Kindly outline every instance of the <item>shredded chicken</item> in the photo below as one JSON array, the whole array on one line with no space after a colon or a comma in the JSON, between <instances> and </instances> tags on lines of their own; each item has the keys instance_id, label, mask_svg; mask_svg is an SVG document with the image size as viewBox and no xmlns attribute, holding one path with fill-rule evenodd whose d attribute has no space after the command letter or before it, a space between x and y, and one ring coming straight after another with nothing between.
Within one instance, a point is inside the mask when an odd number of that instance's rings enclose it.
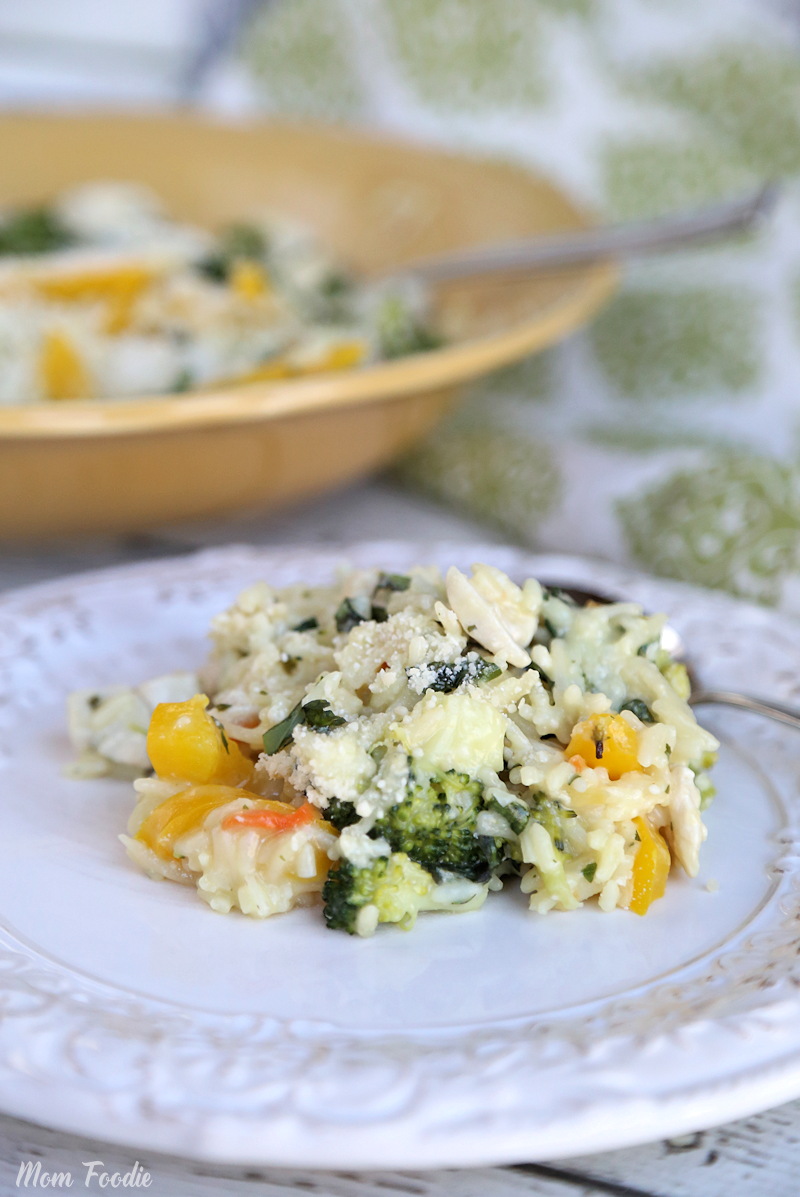
<instances>
[{"instance_id":1,"label":"shredded chicken","mask_svg":"<svg viewBox=\"0 0 800 1197\"><path fill-rule=\"evenodd\" d=\"M454 566L449 569L446 578L446 590L448 601L465 632L494 655L510 665L523 667L529 664L531 659L525 648L530 642L536 630L541 593L525 593L501 571L491 566L477 565L470 580Z\"/></svg>"}]
</instances>

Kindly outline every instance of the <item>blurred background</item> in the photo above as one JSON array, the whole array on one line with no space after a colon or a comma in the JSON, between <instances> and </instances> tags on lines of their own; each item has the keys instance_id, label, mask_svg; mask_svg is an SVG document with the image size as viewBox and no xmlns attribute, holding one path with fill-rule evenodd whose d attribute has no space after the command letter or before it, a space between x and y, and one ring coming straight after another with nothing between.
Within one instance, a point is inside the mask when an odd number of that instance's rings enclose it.
<instances>
[{"instance_id":1,"label":"blurred background","mask_svg":"<svg viewBox=\"0 0 800 1197\"><path fill-rule=\"evenodd\" d=\"M0 0L0 104L4 109L108 107L155 110L189 105L236 120L277 113L377 127L434 143L511 159L539 168L610 221L663 213L741 191L769 177L788 181L770 229L723 247L675 254L628 268L622 289L592 325L559 346L475 385L446 425L408 454L379 489L382 503L399 486L427 499L414 504L415 535L441 531L431 499L498 535L542 548L599 556L800 612L800 201L792 180L800 169L800 5L786 0L327 0L25 0ZM337 529L342 540L361 531L358 521ZM230 536L221 524L207 529L207 539Z\"/></svg>"}]
</instances>

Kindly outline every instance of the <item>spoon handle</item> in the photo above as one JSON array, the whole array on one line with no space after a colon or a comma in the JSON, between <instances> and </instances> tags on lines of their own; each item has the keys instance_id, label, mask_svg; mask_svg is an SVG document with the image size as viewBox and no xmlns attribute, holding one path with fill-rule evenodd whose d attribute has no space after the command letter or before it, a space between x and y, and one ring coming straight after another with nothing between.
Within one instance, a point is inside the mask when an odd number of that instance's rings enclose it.
<instances>
[{"instance_id":1,"label":"spoon handle","mask_svg":"<svg viewBox=\"0 0 800 1197\"><path fill-rule=\"evenodd\" d=\"M662 251L700 241L708 241L746 231L768 216L774 208L779 189L777 183L767 183L747 195L669 217L594 228L537 238L533 240L508 242L421 259L406 266L399 273L433 283L496 272L512 272L577 265L610 258L635 256Z\"/></svg>"},{"instance_id":2,"label":"spoon handle","mask_svg":"<svg viewBox=\"0 0 800 1197\"><path fill-rule=\"evenodd\" d=\"M730 706L760 714L800 730L800 711L777 703L770 703L741 694L732 692L708 690L698 690L690 697L690 705L718 704Z\"/></svg>"}]
</instances>

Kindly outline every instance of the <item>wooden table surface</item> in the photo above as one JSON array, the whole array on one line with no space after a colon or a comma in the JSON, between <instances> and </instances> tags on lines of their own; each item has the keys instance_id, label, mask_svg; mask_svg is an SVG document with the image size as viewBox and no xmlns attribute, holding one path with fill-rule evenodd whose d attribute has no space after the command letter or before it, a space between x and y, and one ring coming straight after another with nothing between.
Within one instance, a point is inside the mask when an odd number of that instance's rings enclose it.
<instances>
[{"instance_id":1,"label":"wooden table surface","mask_svg":"<svg viewBox=\"0 0 800 1197\"><path fill-rule=\"evenodd\" d=\"M800 1197L800 1100L744 1120L685 1137L612 1152L513 1167L430 1172L344 1173L219 1168L155 1154L130 1151L56 1132L0 1115L0 1197L23 1190L20 1166L41 1161L40 1184L43 1173L71 1173L75 1189L97 1190L95 1180L86 1188L84 1161L100 1160L108 1173L129 1171L137 1160L151 1175L151 1197L281 1197L301 1193L324 1197L587 1197L606 1194L616 1197ZM284 544L385 538L387 527L407 537L463 541L501 539L481 527L377 482L356 487L278 519L253 518L164 531L155 536L38 547L0 548L0 590L76 572L218 544L243 543Z\"/></svg>"}]
</instances>

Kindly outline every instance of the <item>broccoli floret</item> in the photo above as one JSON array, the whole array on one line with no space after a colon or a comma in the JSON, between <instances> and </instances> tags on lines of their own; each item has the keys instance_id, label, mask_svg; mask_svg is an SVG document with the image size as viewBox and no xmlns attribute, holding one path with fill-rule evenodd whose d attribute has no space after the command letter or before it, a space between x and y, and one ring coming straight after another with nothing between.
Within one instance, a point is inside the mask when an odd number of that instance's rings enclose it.
<instances>
[{"instance_id":1,"label":"broccoli floret","mask_svg":"<svg viewBox=\"0 0 800 1197\"><path fill-rule=\"evenodd\" d=\"M716 788L707 772L717 763L718 753L709 751L704 753L700 761L689 765L695 775L695 783L700 795L700 811L705 811L711 803L717 792Z\"/></svg>"},{"instance_id":2,"label":"broccoli floret","mask_svg":"<svg viewBox=\"0 0 800 1197\"><path fill-rule=\"evenodd\" d=\"M717 790L708 774L701 772L695 776L695 781L700 797L700 811L703 812L708 808L716 795Z\"/></svg>"},{"instance_id":3,"label":"broccoli floret","mask_svg":"<svg viewBox=\"0 0 800 1197\"><path fill-rule=\"evenodd\" d=\"M503 859L504 840L476 834L476 820L485 807L483 785L465 774L450 770L421 776L411 773L406 797L387 811L374 825L372 834L386 839L393 852L403 852L437 876L450 872L473 881L486 881Z\"/></svg>"},{"instance_id":4,"label":"broccoli floret","mask_svg":"<svg viewBox=\"0 0 800 1197\"><path fill-rule=\"evenodd\" d=\"M443 340L433 328L425 324L411 309L401 296L391 295L385 298L378 312L377 321L377 329L381 355L389 359L436 349L443 345Z\"/></svg>"},{"instance_id":5,"label":"broccoli floret","mask_svg":"<svg viewBox=\"0 0 800 1197\"><path fill-rule=\"evenodd\" d=\"M551 839L556 852L562 854L567 852L565 829L565 821L570 818L575 818L577 813L563 807L556 801L547 797L543 792L537 792L531 810L531 819L544 827Z\"/></svg>"},{"instance_id":6,"label":"broccoli floret","mask_svg":"<svg viewBox=\"0 0 800 1197\"><path fill-rule=\"evenodd\" d=\"M404 929L411 929L419 913L425 911L465 912L479 908L485 899L487 891L485 887L457 882L455 890L447 883L441 885L423 868L403 853L393 853L388 857L379 857L366 866L357 867L345 859L332 869L323 888L324 916L328 928L364 936L372 934L379 923L397 923Z\"/></svg>"}]
</instances>

